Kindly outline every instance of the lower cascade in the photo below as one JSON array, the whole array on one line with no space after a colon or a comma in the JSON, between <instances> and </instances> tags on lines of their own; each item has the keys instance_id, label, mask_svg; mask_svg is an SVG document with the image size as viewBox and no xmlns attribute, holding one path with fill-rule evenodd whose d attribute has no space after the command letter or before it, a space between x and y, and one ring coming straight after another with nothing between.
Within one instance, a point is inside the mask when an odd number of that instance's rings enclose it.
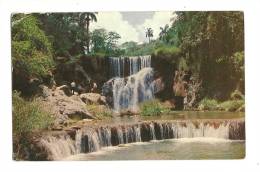
<instances>
[{"instance_id":1,"label":"lower cascade","mask_svg":"<svg viewBox=\"0 0 260 172\"><path fill-rule=\"evenodd\" d=\"M59 160L69 156L81 153L85 153L99 151L102 147L117 146L115 145L126 144L136 142L147 142L153 140L157 140L170 139L203 137L236 140L245 140L245 125L244 121L234 120L232 121L211 122L209 121L172 121L162 122L164 121L157 122L155 121L113 126L90 127L86 126L82 128L73 130L73 132L67 132L56 135L50 135L42 137L39 141L38 147L39 146L44 149L47 154L47 160Z\"/></svg>"}]
</instances>

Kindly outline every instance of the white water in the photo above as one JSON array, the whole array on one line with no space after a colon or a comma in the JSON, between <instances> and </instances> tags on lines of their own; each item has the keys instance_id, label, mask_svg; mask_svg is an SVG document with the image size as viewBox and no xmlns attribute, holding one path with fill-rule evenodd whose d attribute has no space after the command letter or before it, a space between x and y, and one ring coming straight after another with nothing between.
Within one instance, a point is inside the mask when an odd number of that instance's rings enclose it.
<instances>
[{"instance_id":1,"label":"white water","mask_svg":"<svg viewBox=\"0 0 260 172\"><path fill-rule=\"evenodd\" d=\"M43 147L48 151L49 159L57 160L62 159L69 156L81 153L95 152L100 150L105 147L116 146L116 145L125 144L144 141L142 136L150 137L145 141L160 140L168 139L191 138L206 138L228 140L231 132L236 132L240 130L238 123L239 122L231 124L238 127L233 130L229 131L231 123L227 122L223 122L217 126L214 126L214 124L205 123L201 122L196 125L194 123L186 121L185 123L181 122L164 123L162 122L151 122L147 123L130 125L119 126L109 127L111 126L96 128L97 129L87 127L76 131L75 140L71 138L68 134L64 134L57 136L50 136L42 138L40 142ZM113 127L116 131L113 138L111 132ZM148 128L148 131L146 133L142 128Z\"/></svg>"},{"instance_id":2,"label":"white water","mask_svg":"<svg viewBox=\"0 0 260 172\"><path fill-rule=\"evenodd\" d=\"M136 56L134 57L109 57L109 61L110 75L111 79L113 77L124 77L135 74L136 73L142 69L147 67L151 67L151 56Z\"/></svg>"},{"instance_id":3,"label":"white water","mask_svg":"<svg viewBox=\"0 0 260 172\"><path fill-rule=\"evenodd\" d=\"M127 109L133 111L138 111L138 104L143 101L152 99L154 97L153 92L153 72L152 68L144 68L137 73L126 78L114 78L112 86L113 88L113 99L114 109L117 113L118 112L123 109Z\"/></svg>"},{"instance_id":4,"label":"white water","mask_svg":"<svg viewBox=\"0 0 260 172\"><path fill-rule=\"evenodd\" d=\"M59 138L53 136L49 136L41 139L40 142L43 148L47 149L48 153L49 159L58 160L64 157L66 157L78 153L75 143L68 135L63 136L62 134Z\"/></svg>"}]
</instances>

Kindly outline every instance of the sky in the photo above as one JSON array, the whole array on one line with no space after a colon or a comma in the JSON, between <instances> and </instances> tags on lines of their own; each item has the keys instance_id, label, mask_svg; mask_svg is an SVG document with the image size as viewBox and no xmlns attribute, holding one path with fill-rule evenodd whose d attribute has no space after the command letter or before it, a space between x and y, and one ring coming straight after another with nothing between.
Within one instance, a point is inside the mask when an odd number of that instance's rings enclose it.
<instances>
[{"instance_id":1,"label":"sky","mask_svg":"<svg viewBox=\"0 0 260 172\"><path fill-rule=\"evenodd\" d=\"M160 27L164 27L167 24L171 24L170 20L173 16L174 18L173 12L99 12L97 15L97 22L93 22L90 26L90 30L92 31L99 28L104 28L108 31L114 31L121 35L121 39L119 40L119 44L121 44L128 41L134 41L139 43L148 42L148 38L145 37L145 34L146 28L151 27L153 30L154 39L158 38L158 36L160 32Z\"/></svg>"}]
</instances>

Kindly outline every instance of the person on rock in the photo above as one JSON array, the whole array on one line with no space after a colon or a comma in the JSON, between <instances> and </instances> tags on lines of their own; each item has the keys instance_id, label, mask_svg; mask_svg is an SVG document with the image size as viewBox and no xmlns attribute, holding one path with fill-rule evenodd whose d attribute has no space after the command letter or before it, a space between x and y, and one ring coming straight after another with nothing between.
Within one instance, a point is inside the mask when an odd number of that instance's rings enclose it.
<instances>
[{"instance_id":1,"label":"person on rock","mask_svg":"<svg viewBox=\"0 0 260 172\"><path fill-rule=\"evenodd\" d=\"M71 82L70 86L71 84L71 92L74 96L74 93L76 89L76 84L74 80L73 82Z\"/></svg>"},{"instance_id":2,"label":"person on rock","mask_svg":"<svg viewBox=\"0 0 260 172\"><path fill-rule=\"evenodd\" d=\"M77 90L77 91L79 95L84 91L83 87L79 84L78 83Z\"/></svg>"},{"instance_id":3,"label":"person on rock","mask_svg":"<svg viewBox=\"0 0 260 172\"><path fill-rule=\"evenodd\" d=\"M91 89L91 92L95 92L97 89L97 85L94 81L93 84L93 85Z\"/></svg>"}]
</instances>

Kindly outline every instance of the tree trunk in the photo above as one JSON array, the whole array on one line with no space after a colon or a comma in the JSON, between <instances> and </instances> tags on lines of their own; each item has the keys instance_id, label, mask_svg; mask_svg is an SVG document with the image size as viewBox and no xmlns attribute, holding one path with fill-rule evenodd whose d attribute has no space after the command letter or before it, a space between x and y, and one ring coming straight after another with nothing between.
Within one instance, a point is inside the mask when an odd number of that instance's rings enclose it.
<instances>
[{"instance_id":1,"label":"tree trunk","mask_svg":"<svg viewBox=\"0 0 260 172\"><path fill-rule=\"evenodd\" d=\"M87 35L87 53L91 52L89 50L90 39L89 34L89 27L90 21L88 17L87 19L86 27Z\"/></svg>"}]
</instances>

